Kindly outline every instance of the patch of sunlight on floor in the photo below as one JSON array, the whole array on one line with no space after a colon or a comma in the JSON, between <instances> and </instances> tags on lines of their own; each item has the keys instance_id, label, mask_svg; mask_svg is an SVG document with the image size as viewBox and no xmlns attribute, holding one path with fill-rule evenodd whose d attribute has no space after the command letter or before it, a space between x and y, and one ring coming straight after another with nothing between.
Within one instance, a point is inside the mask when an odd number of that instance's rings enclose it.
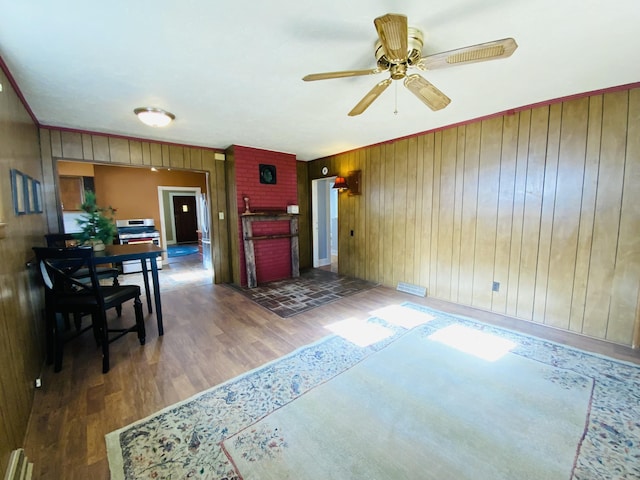
<instances>
[{"instance_id":1,"label":"patch of sunlight on floor","mask_svg":"<svg viewBox=\"0 0 640 480\"><path fill-rule=\"evenodd\" d=\"M382 319L391 324L405 328L410 329L428 322L434 319L435 317L429 314L407 307L400 305L392 305L369 312L370 314L381 319Z\"/></svg>"},{"instance_id":2,"label":"patch of sunlight on floor","mask_svg":"<svg viewBox=\"0 0 640 480\"><path fill-rule=\"evenodd\" d=\"M460 325L452 325L441 329L429 336L429 338L464 352L485 360L493 362L501 358L514 348L517 344L509 340L471 328Z\"/></svg>"},{"instance_id":3,"label":"patch of sunlight on floor","mask_svg":"<svg viewBox=\"0 0 640 480\"><path fill-rule=\"evenodd\" d=\"M369 346L393 335L393 331L378 324L369 323L365 320L351 318L342 321L336 322L325 327L329 330L358 346L363 347Z\"/></svg>"},{"instance_id":4,"label":"patch of sunlight on floor","mask_svg":"<svg viewBox=\"0 0 640 480\"><path fill-rule=\"evenodd\" d=\"M207 279L211 279L211 272L207 270L201 271L195 271L180 273L173 274L169 274L169 278L173 281L182 283L183 282L189 282Z\"/></svg>"}]
</instances>

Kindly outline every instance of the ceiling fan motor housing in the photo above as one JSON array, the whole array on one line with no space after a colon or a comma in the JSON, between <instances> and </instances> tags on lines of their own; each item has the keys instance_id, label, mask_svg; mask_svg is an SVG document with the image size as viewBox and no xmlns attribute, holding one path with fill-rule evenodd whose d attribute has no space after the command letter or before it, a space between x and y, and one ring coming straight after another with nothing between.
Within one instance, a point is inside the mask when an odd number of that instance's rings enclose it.
<instances>
[{"instance_id":1,"label":"ceiling fan motor housing","mask_svg":"<svg viewBox=\"0 0 640 480\"><path fill-rule=\"evenodd\" d=\"M378 68L385 70L392 69L392 78L397 79L403 78L405 75L407 66L414 66L419 62L422 56L423 41L424 37L422 31L416 28L410 27L408 29L408 43L407 60L401 64L396 64L389 61L381 41L377 39L375 46L375 55ZM405 68L391 68L395 65L403 65ZM394 69L397 72L394 76ZM401 70L403 74L399 74Z\"/></svg>"}]
</instances>

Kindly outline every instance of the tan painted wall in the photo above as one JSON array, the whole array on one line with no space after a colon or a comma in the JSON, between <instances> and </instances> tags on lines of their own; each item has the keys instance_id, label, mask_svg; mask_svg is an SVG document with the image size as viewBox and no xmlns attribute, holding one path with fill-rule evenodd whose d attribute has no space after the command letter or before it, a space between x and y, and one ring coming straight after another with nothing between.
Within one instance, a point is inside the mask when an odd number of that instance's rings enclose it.
<instances>
[{"instance_id":1,"label":"tan painted wall","mask_svg":"<svg viewBox=\"0 0 640 480\"><path fill-rule=\"evenodd\" d=\"M427 287L429 296L544 324L625 345L639 344L640 327L638 298L640 286L640 88L563 102L365 148L310 163L309 178L320 178L323 164L333 173L346 174L349 170L362 169L362 196L339 195L339 272L396 287L400 281ZM500 292L492 292L492 281L500 282Z\"/></svg>"},{"instance_id":2,"label":"tan painted wall","mask_svg":"<svg viewBox=\"0 0 640 480\"><path fill-rule=\"evenodd\" d=\"M148 218L153 218L158 229L160 225L160 211L157 186L200 187L202 192L206 192L206 177L204 173L172 170L161 170L154 172L147 168L115 167L117 166L96 165L94 178L97 198L100 205L109 205L116 209L115 219Z\"/></svg>"},{"instance_id":3,"label":"tan painted wall","mask_svg":"<svg viewBox=\"0 0 640 480\"><path fill-rule=\"evenodd\" d=\"M14 215L10 177L10 169L16 169L42 182L43 177L40 162L38 130L21 103L4 73L0 68L0 83L4 86L0 95L0 115L2 119L0 131L0 223L6 223L5 231L6 237L0 239L0 444L0 474L4 474L11 450L22 446L33 401L34 380L39 375L44 359L42 328L44 321L42 317L43 302L41 288L36 282L37 272L24 266L32 257L32 245L43 245L46 231L46 218L44 214Z\"/></svg>"}]
</instances>

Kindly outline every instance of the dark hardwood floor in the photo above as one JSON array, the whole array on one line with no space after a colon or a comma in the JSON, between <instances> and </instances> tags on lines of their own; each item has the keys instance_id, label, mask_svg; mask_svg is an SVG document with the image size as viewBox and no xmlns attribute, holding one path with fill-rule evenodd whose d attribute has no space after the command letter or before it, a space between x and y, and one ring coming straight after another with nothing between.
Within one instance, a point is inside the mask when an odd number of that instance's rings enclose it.
<instances>
[{"instance_id":1,"label":"dark hardwood floor","mask_svg":"<svg viewBox=\"0 0 640 480\"><path fill-rule=\"evenodd\" d=\"M366 319L378 308L410 301L543 337L551 340L640 364L640 355L637 351L530 323L426 298L419 298L380 286L289 318L281 318L250 301L232 289L203 280L198 264L184 258L168 264L161 272L165 335L159 339L154 316L146 313L147 337L146 346L140 346L135 335L129 335L111 344L111 371L102 375L100 354L90 334L66 346L62 372L55 374L50 366L45 367L42 378L43 386L35 392L35 402L25 444L26 453L34 465L34 479L109 479L104 435L159 410L328 335L327 324L348 318ZM123 319L130 322L133 317L133 307L123 311ZM189 271L197 278L195 283L188 281Z\"/></svg>"}]
</instances>

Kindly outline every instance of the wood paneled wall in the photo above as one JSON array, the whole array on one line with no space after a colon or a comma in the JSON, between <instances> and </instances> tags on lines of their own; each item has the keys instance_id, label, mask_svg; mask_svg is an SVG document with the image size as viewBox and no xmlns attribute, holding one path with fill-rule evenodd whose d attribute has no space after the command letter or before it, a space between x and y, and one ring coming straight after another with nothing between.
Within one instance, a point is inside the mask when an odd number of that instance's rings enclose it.
<instances>
[{"instance_id":1,"label":"wood paneled wall","mask_svg":"<svg viewBox=\"0 0 640 480\"><path fill-rule=\"evenodd\" d=\"M0 83L3 87L0 93L0 190L0 223L6 223L5 231L6 237L0 239L0 474L4 475L11 451L22 446L33 402L34 381L39 375L44 359L44 345L42 333L43 319L41 315L43 304L41 288L37 282L37 270L26 268L27 262L33 258L32 246L40 243L46 231L45 214L14 215L9 171L14 168L42 182L38 135L38 131L4 73L0 68Z\"/></svg>"},{"instance_id":2,"label":"wood paneled wall","mask_svg":"<svg viewBox=\"0 0 640 480\"><path fill-rule=\"evenodd\" d=\"M42 161L44 176L44 199L47 211L49 230L57 233L62 227L57 188L56 163L59 159L126 166L170 168L206 172L209 192L211 227L212 232L211 255L215 273L215 283L231 282L226 186L225 175L225 162L216 158L216 152L210 149L149 142L97 134L70 132L52 128L40 128ZM219 219L218 212L225 212L224 219Z\"/></svg>"},{"instance_id":3,"label":"wood paneled wall","mask_svg":"<svg viewBox=\"0 0 640 480\"><path fill-rule=\"evenodd\" d=\"M626 345L639 344L640 240L640 88L580 98L369 147L312 162L309 166L309 179L321 178L320 169L326 164L332 173L346 174L349 170L362 169L362 196L339 195L339 272L396 287L400 281L427 287L430 296L552 326ZM493 282L500 282L499 292L492 291Z\"/></svg>"},{"instance_id":4,"label":"wood paneled wall","mask_svg":"<svg viewBox=\"0 0 640 480\"><path fill-rule=\"evenodd\" d=\"M299 254L300 268L309 268L313 265L311 244L312 246L311 233L311 218L310 205L311 201L310 184L308 180L308 162L297 161L297 188L298 204L300 213L299 220Z\"/></svg>"}]
</instances>

